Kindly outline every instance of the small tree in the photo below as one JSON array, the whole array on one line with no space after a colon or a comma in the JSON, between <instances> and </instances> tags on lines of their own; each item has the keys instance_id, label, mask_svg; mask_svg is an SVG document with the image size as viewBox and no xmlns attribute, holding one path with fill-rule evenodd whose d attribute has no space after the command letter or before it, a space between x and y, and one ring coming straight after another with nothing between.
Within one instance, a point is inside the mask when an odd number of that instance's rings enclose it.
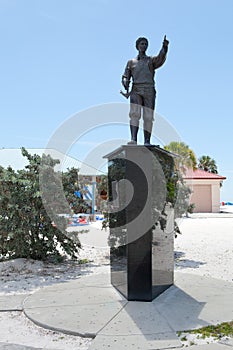
<instances>
[{"instance_id":1,"label":"small tree","mask_svg":"<svg viewBox=\"0 0 233 350\"><path fill-rule=\"evenodd\" d=\"M179 156L175 161L174 177L176 178L175 197L175 202L174 206L175 210L175 218L178 218L185 214L187 215L192 212L194 208L194 204L189 204L189 199L192 192L190 188L184 182L183 178L183 174L185 174L186 169L189 168L196 169L197 163L196 157L194 152L190 149L188 145L183 142L176 142L174 141L163 148L178 155Z\"/></svg>"},{"instance_id":2,"label":"small tree","mask_svg":"<svg viewBox=\"0 0 233 350\"><path fill-rule=\"evenodd\" d=\"M75 242L66 235L66 229L67 223L65 218L57 216L56 220L59 221L59 229L52 225L52 221L45 208L42 202L39 180L41 157L37 155L31 155L22 147L22 154L28 159L29 163L23 170L15 171L10 167L6 169L0 167L0 258L19 258L19 257L43 260L51 257L57 260L62 259L62 251L72 258L76 258L78 253L78 248L81 246L78 240ZM58 180L54 171L54 167L58 162L47 155L47 175L54 178L54 184ZM56 206L56 193L54 193L53 201L53 205Z\"/></svg>"},{"instance_id":3,"label":"small tree","mask_svg":"<svg viewBox=\"0 0 233 350\"><path fill-rule=\"evenodd\" d=\"M190 149L188 145L183 142L176 142L174 141L168 144L169 145L164 146L165 149L178 155L179 155L179 158L175 161L176 165L176 167L180 169L183 168L190 168L195 169L197 166L197 162L195 154L192 149Z\"/></svg>"}]
</instances>

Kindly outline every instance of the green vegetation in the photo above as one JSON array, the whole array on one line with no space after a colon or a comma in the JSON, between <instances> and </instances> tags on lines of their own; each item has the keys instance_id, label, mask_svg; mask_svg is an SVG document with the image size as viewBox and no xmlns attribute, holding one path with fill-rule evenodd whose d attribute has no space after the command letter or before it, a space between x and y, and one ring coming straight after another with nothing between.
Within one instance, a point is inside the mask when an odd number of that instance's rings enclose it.
<instances>
[{"instance_id":1,"label":"green vegetation","mask_svg":"<svg viewBox=\"0 0 233 350\"><path fill-rule=\"evenodd\" d=\"M50 200L51 212L60 213L54 209L61 208L59 200L60 193L55 191L56 185L59 180L54 170L54 166L60 162L53 159L49 156L30 155L25 148L22 148L22 154L27 158L29 163L24 169L16 171L9 167L6 169L0 166L0 259L27 258L42 260L48 259L57 262L63 259L64 254L76 260L79 248L81 247L77 234L71 238L72 233L67 234L66 230L67 224L67 219L58 215L54 214L54 218L45 209L40 186L40 174L42 159L46 170L43 174L45 183L52 183L51 187L46 188ZM68 193L69 191L73 192L73 186L69 190L68 185L70 178L76 178L74 171L66 175L67 181L66 180L64 191ZM53 224L56 215L56 225Z\"/></svg>"},{"instance_id":2,"label":"green vegetation","mask_svg":"<svg viewBox=\"0 0 233 350\"><path fill-rule=\"evenodd\" d=\"M187 337L185 336L184 335L181 339L181 341L187 341Z\"/></svg>"},{"instance_id":3,"label":"green vegetation","mask_svg":"<svg viewBox=\"0 0 233 350\"><path fill-rule=\"evenodd\" d=\"M226 322L216 325L210 325L199 329L193 330L189 330L185 331L186 333L195 334L200 338L204 339L209 337L213 337L216 339L220 339L225 336L232 337L233 337L233 321L229 321L231 322ZM181 335L181 333L178 333L178 335Z\"/></svg>"},{"instance_id":4,"label":"green vegetation","mask_svg":"<svg viewBox=\"0 0 233 350\"><path fill-rule=\"evenodd\" d=\"M90 262L91 262L91 261L85 258L86 259L79 259L78 262L81 266L81 264L86 264Z\"/></svg>"},{"instance_id":5,"label":"green vegetation","mask_svg":"<svg viewBox=\"0 0 233 350\"><path fill-rule=\"evenodd\" d=\"M193 151L183 142L172 142L164 147L164 148L169 151L179 156L175 160L174 175L172 180L175 184L175 187L172 183L168 185L170 186L170 194L173 185L174 189L174 200L175 218L179 218L185 213L188 217L188 213L192 213L194 208L194 204L188 202L191 194L191 189L185 183L183 179L183 175L188 167L189 168L196 169L197 163L196 157Z\"/></svg>"},{"instance_id":6,"label":"green vegetation","mask_svg":"<svg viewBox=\"0 0 233 350\"><path fill-rule=\"evenodd\" d=\"M196 157L193 151L193 150L190 149L188 145L183 142L177 142L173 141L168 144L169 145L164 146L164 150L165 149L180 156L175 160L176 166L176 167L180 169L187 168L191 168L196 169L197 167L197 162Z\"/></svg>"},{"instance_id":7,"label":"green vegetation","mask_svg":"<svg viewBox=\"0 0 233 350\"><path fill-rule=\"evenodd\" d=\"M208 156L204 155L203 156L199 158L198 168L208 172L216 174L218 173L217 168L217 166L215 160Z\"/></svg>"}]
</instances>

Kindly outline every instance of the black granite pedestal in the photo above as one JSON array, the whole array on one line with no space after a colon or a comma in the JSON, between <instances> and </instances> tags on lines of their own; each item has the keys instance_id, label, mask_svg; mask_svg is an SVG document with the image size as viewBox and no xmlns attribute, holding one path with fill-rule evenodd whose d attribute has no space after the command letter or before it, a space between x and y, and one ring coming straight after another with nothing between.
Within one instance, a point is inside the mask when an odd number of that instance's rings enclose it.
<instances>
[{"instance_id":1,"label":"black granite pedestal","mask_svg":"<svg viewBox=\"0 0 233 350\"><path fill-rule=\"evenodd\" d=\"M108 159L109 201L110 248L111 270L111 284L129 300L146 301L151 301L173 284L173 274L174 268L173 251L174 223L171 193L174 161L172 154L156 146L141 146L127 145L119 148L104 157Z\"/></svg>"}]
</instances>

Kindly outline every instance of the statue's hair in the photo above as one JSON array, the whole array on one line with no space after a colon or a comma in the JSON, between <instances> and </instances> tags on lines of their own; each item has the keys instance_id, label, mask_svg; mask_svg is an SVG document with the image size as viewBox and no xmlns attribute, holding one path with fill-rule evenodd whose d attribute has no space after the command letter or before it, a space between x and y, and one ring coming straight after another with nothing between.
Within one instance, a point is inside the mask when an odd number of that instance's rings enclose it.
<instances>
[{"instance_id":1,"label":"statue's hair","mask_svg":"<svg viewBox=\"0 0 233 350\"><path fill-rule=\"evenodd\" d=\"M147 46L148 44L148 39L144 37L139 37L136 41L136 47L138 50L138 46L141 41L144 40L147 42Z\"/></svg>"}]
</instances>

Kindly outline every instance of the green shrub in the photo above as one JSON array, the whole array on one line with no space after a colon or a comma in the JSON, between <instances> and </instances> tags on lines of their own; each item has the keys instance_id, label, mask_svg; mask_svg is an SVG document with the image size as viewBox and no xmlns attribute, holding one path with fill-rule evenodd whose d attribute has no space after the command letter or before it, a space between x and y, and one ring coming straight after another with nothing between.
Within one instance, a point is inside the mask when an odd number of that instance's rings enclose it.
<instances>
[{"instance_id":1,"label":"green shrub","mask_svg":"<svg viewBox=\"0 0 233 350\"><path fill-rule=\"evenodd\" d=\"M0 167L0 259L23 258L29 258L41 260L50 259L57 261L62 259L64 253L74 259L77 258L78 249L81 245L78 239L75 241L66 235L67 222L65 218L57 216L56 221L58 223L59 229L52 224L52 220L43 206L39 184L39 177L41 157L37 155L31 155L22 147L22 155L28 158L29 164L22 170L15 171L10 166L6 169ZM59 161L53 160L50 156L46 156L51 175L56 179L54 167Z\"/></svg>"}]
</instances>

